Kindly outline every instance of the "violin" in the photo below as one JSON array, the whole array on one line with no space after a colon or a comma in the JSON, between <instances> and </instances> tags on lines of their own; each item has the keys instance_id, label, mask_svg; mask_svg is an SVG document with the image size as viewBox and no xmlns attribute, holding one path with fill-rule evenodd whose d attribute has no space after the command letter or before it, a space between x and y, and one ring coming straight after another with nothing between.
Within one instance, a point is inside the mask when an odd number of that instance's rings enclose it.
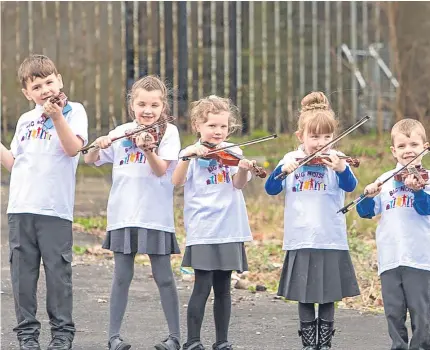
<instances>
[{"instance_id":1,"label":"violin","mask_svg":"<svg viewBox=\"0 0 430 350\"><path fill-rule=\"evenodd\" d=\"M167 123L172 122L176 118L172 116L166 117L162 116L155 122L149 126L145 125L140 125L133 129L125 131L122 136L112 138L112 142L114 142L126 138L129 142L124 146L132 146L132 142L134 142L137 135L143 132L147 132L151 134L154 138L155 142L151 145L152 149L156 148L158 147L165 132L167 128ZM95 149L99 148L94 144L91 144L80 149L79 152L82 152L82 154L87 154L91 149Z\"/></svg>"},{"instance_id":2,"label":"violin","mask_svg":"<svg viewBox=\"0 0 430 350\"><path fill-rule=\"evenodd\" d=\"M64 108L64 107L67 103L68 100L66 95L62 92L61 92L56 96L51 96L53 97L49 98L49 102L53 104L57 104L59 106ZM50 117L44 113L42 115L43 118L44 116L45 120L49 119Z\"/></svg>"},{"instance_id":3,"label":"violin","mask_svg":"<svg viewBox=\"0 0 430 350\"><path fill-rule=\"evenodd\" d=\"M320 154L322 155L316 157L312 159L305 164L309 165L322 166L326 166L326 164L322 160L326 160L330 161L329 154ZM344 159L350 166L357 168L360 164L360 160L356 158L353 158L348 156L338 155L339 160L340 159ZM299 162L303 161L304 158L297 158L295 159L298 163Z\"/></svg>"},{"instance_id":4,"label":"violin","mask_svg":"<svg viewBox=\"0 0 430 350\"><path fill-rule=\"evenodd\" d=\"M404 182L407 177L412 174L424 187L426 183L427 183L429 179L429 175L427 170L420 165L416 165L418 166L413 166L405 168L394 176L394 180L400 182Z\"/></svg>"},{"instance_id":5,"label":"violin","mask_svg":"<svg viewBox=\"0 0 430 350\"><path fill-rule=\"evenodd\" d=\"M210 149L212 152L207 154L207 155L199 158L205 160L216 160L220 165L227 166L238 166L240 160L245 159L243 155L236 153L228 149L217 151L216 145L207 142L203 142L202 145ZM261 178L265 178L267 175L266 171L261 166L253 165L253 171L255 175Z\"/></svg>"}]
</instances>

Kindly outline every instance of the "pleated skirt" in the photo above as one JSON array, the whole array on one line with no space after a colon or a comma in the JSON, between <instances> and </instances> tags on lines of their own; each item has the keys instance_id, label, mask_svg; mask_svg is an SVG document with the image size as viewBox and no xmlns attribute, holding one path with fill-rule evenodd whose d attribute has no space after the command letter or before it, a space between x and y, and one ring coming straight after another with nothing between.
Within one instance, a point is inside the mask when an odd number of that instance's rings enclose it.
<instances>
[{"instance_id":1,"label":"pleated skirt","mask_svg":"<svg viewBox=\"0 0 430 350\"><path fill-rule=\"evenodd\" d=\"M185 252L182 263L182 266L201 270L210 271L216 270L244 272L248 270L248 265L245 248L243 242L233 242L235 243L211 244L207 244L187 246Z\"/></svg>"},{"instance_id":2,"label":"pleated skirt","mask_svg":"<svg viewBox=\"0 0 430 350\"><path fill-rule=\"evenodd\" d=\"M300 249L298 250L292 250L287 252L283 266L278 292L278 296L283 296L287 299L304 303L325 303L339 301L346 297L358 296L360 292L349 251L345 250L309 249Z\"/></svg>"},{"instance_id":3,"label":"pleated skirt","mask_svg":"<svg viewBox=\"0 0 430 350\"><path fill-rule=\"evenodd\" d=\"M138 253L145 254L163 255L176 254L180 254L180 249L176 237L174 233L135 227L128 227L109 231L107 232L102 247L115 252L120 252L124 254Z\"/></svg>"}]
</instances>

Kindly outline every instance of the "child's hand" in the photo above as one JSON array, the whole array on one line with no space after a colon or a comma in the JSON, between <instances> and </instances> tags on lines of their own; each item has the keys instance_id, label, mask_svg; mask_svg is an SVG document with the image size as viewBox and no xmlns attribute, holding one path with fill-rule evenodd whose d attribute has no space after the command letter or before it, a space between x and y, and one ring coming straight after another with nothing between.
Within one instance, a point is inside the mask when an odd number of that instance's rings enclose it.
<instances>
[{"instance_id":1,"label":"child's hand","mask_svg":"<svg viewBox=\"0 0 430 350\"><path fill-rule=\"evenodd\" d=\"M184 151L183 156L191 156L195 155L200 156L198 157L205 156L210 150L210 149L200 144L193 144L195 145L188 146Z\"/></svg>"},{"instance_id":2,"label":"child's hand","mask_svg":"<svg viewBox=\"0 0 430 350\"><path fill-rule=\"evenodd\" d=\"M346 170L346 163L345 159L341 159L334 153L332 153L329 155L330 161L326 160L327 159L322 159L323 163L324 163L329 167L335 171L340 173Z\"/></svg>"},{"instance_id":3,"label":"child's hand","mask_svg":"<svg viewBox=\"0 0 430 350\"><path fill-rule=\"evenodd\" d=\"M282 167L281 170L283 173L287 173L289 174L293 172L298 168L299 164L296 160L290 159L288 160L286 160L286 161Z\"/></svg>"},{"instance_id":4,"label":"child's hand","mask_svg":"<svg viewBox=\"0 0 430 350\"><path fill-rule=\"evenodd\" d=\"M418 191L422 189L423 188L423 184L412 174L409 174L404 181L404 183L406 186L414 191Z\"/></svg>"},{"instance_id":5,"label":"child's hand","mask_svg":"<svg viewBox=\"0 0 430 350\"><path fill-rule=\"evenodd\" d=\"M104 149L109 147L112 143L112 139L108 136L101 136L95 140L93 144L100 149Z\"/></svg>"},{"instance_id":6,"label":"child's hand","mask_svg":"<svg viewBox=\"0 0 430 350\"><path fill-rule=\"evenodd\" d=\"M136 145L143 150L145 150L149 149L155 144L155 140L153 136L149 133L144 132L142 133L136 137Z\"/></svg>"},{"instance_id":7,"label":"child's hand","mask_svg":"<svg viewBox=\"0 0 430 350\"><path fill-rule=\"evenodd\" d=\"M53 119L53 121L57 120L62 117L62 107L55 103L51 103L48 99L48 101L44 103L43 107L44 111L45 114L49 116Z\"/></svg>"},{"instance_id":8,"label":"child's hand","mask_svg":"<svg viewBox=\"0 0 430 350\"><path fill-rule=\"evenodd\" d=\"M377 181L375 182L370 184L365 187L364 192L367 196L368 197L374 197L380 193L382 188L381 183L382 182Z\"/></svg>"},{"instance_id":9,"label":"child's hand","mask_svg":"<svg viewBox=\"0 0 430 350\"><path fill-rule=\"evenodd\" d=\"M254 160L241 159L238 164L238 167L245 170L250 171L254 168L254 165L256 165L256 161Z\"/></svg>"}]
</instances>

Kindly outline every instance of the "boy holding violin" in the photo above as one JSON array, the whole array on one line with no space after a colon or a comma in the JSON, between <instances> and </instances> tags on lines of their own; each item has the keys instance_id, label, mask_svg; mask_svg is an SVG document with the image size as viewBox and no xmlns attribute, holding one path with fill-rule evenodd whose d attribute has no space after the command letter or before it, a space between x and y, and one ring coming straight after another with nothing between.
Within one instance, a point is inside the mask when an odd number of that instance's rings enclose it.
<instances>
[{"instance_id":1,"label":"boy holding violin","mask_svg":"<svg viewBox=\"0 0 430 350\"><path fill-rule=\"evenodd\" d=\"M72 289L72 247L73 243L72 224L76 180L75 176L79 158L78 150L87 143L88 125L87 115L82 104L68 101L60 91L63 87L63 81L54 64L48 57L41 55L32 55L23 61L18 71L18 77L22 85L22 92L28 100L35 103L34 109L26 112L19 118L14 136L9 150L1 144L1 163L11 174L8 208L9 240L10 252L9 259L17 322L15 329L22 350L40 350L39 339L41 324L36 318L37 304L36 294L39 276L41 257L46 277L46 300L52 339L47 350L71 350L75 332L75 326L72 317L73 302Z\"/></svg>"},{"instance_id":2,"label":"boy holding violin","mask_svg":"<svg viewBox=\"0 0 430 350\"><path fill-rule=\"evenodd\" d=\"M365 188L364 193L367 197L357 205L357 211L362 218L371 218L381 213L381 216L376 233L376 238L378 253L378 270L381 280L383 302L393 349L430 349L430 187L428 183L429 171L422 168L421 161L427 147L429 148L424 127L419 121L411 119L403 119L394 125L391 132L392 145L390 150L397 161L396 168L385 173L374 182ZM412 328L412 338L408 345L408 333L405 325L407 313L409 309ZM389 181L384 181L407 164L405 170L401 171Z\"/></svg>"}]
</instances>

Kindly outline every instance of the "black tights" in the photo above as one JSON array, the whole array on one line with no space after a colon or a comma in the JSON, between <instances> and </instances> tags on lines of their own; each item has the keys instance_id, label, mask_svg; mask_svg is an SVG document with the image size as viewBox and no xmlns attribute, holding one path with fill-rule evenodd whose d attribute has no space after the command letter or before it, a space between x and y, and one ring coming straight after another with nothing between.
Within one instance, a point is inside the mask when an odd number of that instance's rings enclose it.
<instances>
[{"instance_id":1,"label":"black tights","mask_svg":"<svg viewBox=\"0 0 430 350\"><path fill-rule=\"evenodd\" d=\"M309 321L313 321L315 318L315 310L314 303L300 303L299 301L298 307L299 311L299 315L300 321L304 322ZM335 311L333 302L329 303L319 304L318 314L319 318L329 321L334 321L334 311Z\"/></svg>"},{"instance_id":2,"label":"black tights","mask_svg":"<svg viewBox=\"0 0 430 350\"><path fill-rule=\"evenodd\" d=\"M190 298L187 313L187 321L188 335L187 344L191 344L200 341L201 326L203 321L206 303L211 291L213 285L215 298L213 310L216 330L216 342L218 345L227 341L229 324L231 312L231 296L230 292L231 276L232 271L223 271L217 270L213 271L195 270L195 282L192 294Z\"/></svg>"}]
</instances>

